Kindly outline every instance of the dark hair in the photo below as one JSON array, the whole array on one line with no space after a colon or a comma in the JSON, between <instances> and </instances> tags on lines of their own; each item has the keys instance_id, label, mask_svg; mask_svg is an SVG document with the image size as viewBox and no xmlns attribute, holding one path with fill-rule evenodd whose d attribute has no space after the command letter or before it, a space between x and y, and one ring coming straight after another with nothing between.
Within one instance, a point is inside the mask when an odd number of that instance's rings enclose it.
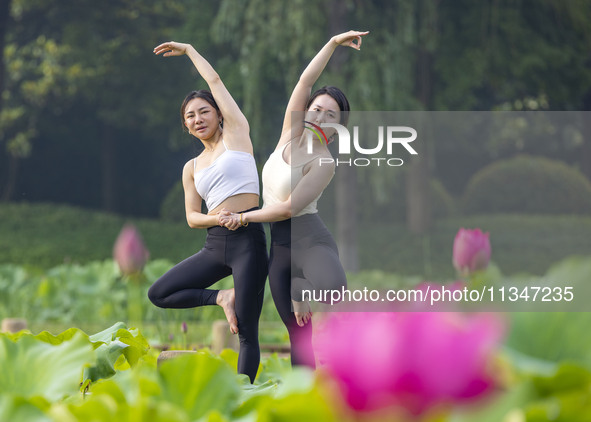
<instances>
[{"instance_id":1,"label":"dark hair","mask_svg":"<svg viewBox=\"0 0 591 422\"><path fill-rule=\"evenodd\" d=\"M183 131L188 131L185 125L185 115L184 117L186 107L188 103L192 100L196 98L200 98L208 102L211 106L215 108L218 114L221 114L220 110L211 92L207 90L200 90L196 91L193 91L188 94L183 101L180 110L180 114Z\"/></svg>"},{"instance_id":2,"label":"dark hair","mask_svg":"<svg viewBox=\"0 0 591 422\"><path fill-rule=\"evenodd\" d=\"M340 111L340 122L343 126L347 126L349 118L350 106L348 101L345 95L339 88L332 86L324 86L313 93L309 99L306 105L306 109L307 111L313 102L318 96L326 94L333 98L337 103L339 107Z\"/></svg>"}]
</instances>

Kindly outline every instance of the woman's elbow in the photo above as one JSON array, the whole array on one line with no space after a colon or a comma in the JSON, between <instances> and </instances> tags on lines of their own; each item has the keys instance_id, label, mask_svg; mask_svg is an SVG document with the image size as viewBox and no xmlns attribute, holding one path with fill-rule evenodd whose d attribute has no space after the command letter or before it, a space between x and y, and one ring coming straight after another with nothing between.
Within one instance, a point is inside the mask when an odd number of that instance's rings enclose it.
<instances>
[{"instance_id":1,"label":"woman's elbow","mask_svg":"<svg viewBox=\"0 0 591 422\"><path fill-rule=\"evenodd\" d=\"M222 83L222 81L218 73L214 71L211 71L213 72L209 75L208 76L206 81L210 87L214 85Z\"/></svg>"},{"instance_id":2,"label":"woman's elbow","mask_svg":"<svg viewBox=\"0 0 591 422\"><path fill-rule=\"evenodd\" d=\"M186 218L188 226L192 229L194 229L199 228L198 224L197 224L189 218L189 216L186 217L188 218Z\"/></svg>"},{"instance_id":3,"label":"woman's elbow","mask_svg":"<svg viewBox=\"0 0 591 422\"><path fill-rule=\"evenodd\" d=\"M288 207L284 209L281 215L285 221L286 220L292 218L292 212L291 207Z\"/></svg>"},{"instance_id":4,"label":"woman's elbow","mask_svg":"<svg viewBox=\"0 0 591 422\"><path fill-rule=\"evenodd\" d=\"M292 203L291 198L288 198L282 205L281 213L281 217L284 219L288 219L292 218L293 211L292 208Z\"/></svg>"}]
</instances>

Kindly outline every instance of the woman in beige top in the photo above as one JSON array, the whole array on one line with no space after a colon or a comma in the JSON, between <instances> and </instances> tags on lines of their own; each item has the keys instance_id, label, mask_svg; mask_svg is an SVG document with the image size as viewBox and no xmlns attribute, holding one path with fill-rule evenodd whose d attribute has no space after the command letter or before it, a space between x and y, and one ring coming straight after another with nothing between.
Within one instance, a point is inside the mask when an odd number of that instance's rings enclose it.
<instances>
[{"instance_id":1,"label":"woman in beige top","mask_svg":"<svg viewBox=\"0 0 591 422\"><path fill-rule=\"evenodd\" d=\"M269 280L274 303L290 335L292 365L306 365L315 368L315 360L311 342L312 336L311 312L303 292L346 288L346 277L338 256L338 251L334 240L317 213L316 203L334 175L335 167L326 143L314 138L309 150L309 133L311 129L318 131L322 123L338 123L346 126L350 108L347 99L341 90L335 87L324 87L311 94L312 87L324 69L335 49L340 45L360 50L361 38L369 32L351 31L332 37L313 59L303 72L292 94L287 107L280 139L275 150L269 158L263 170L263 209L240 213L233 213L228 210L222 210L219 215L219 222L232 230L254 222L271 222L271 242ZM323 133L329 141L337 136L335 129L325 128Z\"/></svg>"}]
</instances>

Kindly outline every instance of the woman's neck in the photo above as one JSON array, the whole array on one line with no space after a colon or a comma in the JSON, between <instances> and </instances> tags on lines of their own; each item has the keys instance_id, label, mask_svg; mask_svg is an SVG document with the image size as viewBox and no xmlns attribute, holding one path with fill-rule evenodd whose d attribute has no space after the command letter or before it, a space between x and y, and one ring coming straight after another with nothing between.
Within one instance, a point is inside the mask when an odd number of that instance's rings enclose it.
<instances>
[{"instance_id":1,"label":"woman's neck","mask_svg":"<svg viewBox=\"0 0 591 422\"><path fill-rule=\"evenodd\" d=\"M222 140L222 136L221 132L217 131L213 136L206 140L200 139L206 151L207 151L211 152L215 150L217 146Z\"/></svg>"},{"instance_id":2,"label":"woman's neck","mask_svg":"<svg viewBox=\"0 0 591 422\"><path fill-rule=\"evenodd\" d=\"M304 151L309 152L308 142L311 138L312 148L312 153L319 153L327 150L327 146L324 141L320 141L315 135L311 135L310 139L310 134L305 132L298 138L292 139L292 149L296 149L299 151Z\"/></svg>"}]
</instances>

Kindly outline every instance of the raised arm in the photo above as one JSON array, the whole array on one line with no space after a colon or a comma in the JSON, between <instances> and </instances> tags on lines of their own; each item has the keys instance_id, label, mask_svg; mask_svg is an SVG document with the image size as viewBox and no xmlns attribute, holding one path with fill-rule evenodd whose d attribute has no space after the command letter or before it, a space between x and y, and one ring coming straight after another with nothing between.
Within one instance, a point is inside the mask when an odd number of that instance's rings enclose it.
<instances>
[{"instance_id":1,"label":"raised arm","mask_svg":"<svg viewBox=\"0 0 591 422\"><path fill-rule=\"evenodd\" d=\"M361 37L368 34L369 32L350 31L332 37L316 55L304 70L292 93L286 109L281 136L277 148L281 147L285 143L294 137L299 136L303 130L303 126L302 122L293 122L296 126L292 126L292 113L298 111L304 112L306 104L311 94L312 88L322 73L337 46L341 45L350 47L359 50L361 46L362 41Z\"/></svg>"},{"instance_id":2,"label":"raised arm","mask_svg":"<svg viewBox=\"0 0 591 422\"><path fill-rule=\"evenodd\" d=\"M207 60L200 55L192 45L170 41L162 44L154 48L154 53L158 55L161 54L165 57L187 55L190 59L199 73L208 85L211 92L222 114L224 121L224 139L230 148L242 150L252 153L252 144L248 135L249 131L248 121L223 83L219 75Z\"/></svg>"}]
</instances>

